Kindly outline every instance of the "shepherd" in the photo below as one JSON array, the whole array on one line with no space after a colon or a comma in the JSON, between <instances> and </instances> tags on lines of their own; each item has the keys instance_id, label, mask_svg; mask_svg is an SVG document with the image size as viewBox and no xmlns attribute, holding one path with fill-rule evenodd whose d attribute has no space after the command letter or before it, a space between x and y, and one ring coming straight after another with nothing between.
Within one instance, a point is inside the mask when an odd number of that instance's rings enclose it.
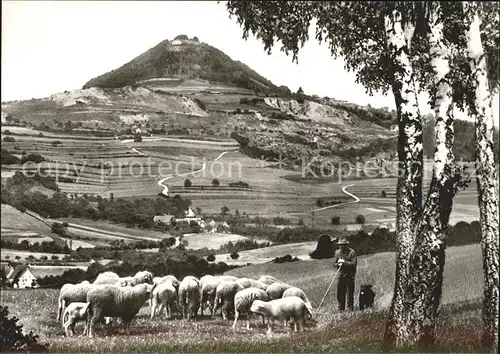
<instances>
[{"instance_id":1,"label":"shepherd","mask_svg":"<svg viewBox=\"0 0 500 354\"><path fill-rule=\"evenodd\" d=\"M348 246L349 242L346 237L341 237L337 243L339 247L335 252L335 265L339 270L339 274L337 286L337 298L339 306L339 311L345 311L346 294L347 292L347 304L348 310L352 311L354 307L355 278L357 265L357 256L355 251Z\"/></svg>"}]
</instances>

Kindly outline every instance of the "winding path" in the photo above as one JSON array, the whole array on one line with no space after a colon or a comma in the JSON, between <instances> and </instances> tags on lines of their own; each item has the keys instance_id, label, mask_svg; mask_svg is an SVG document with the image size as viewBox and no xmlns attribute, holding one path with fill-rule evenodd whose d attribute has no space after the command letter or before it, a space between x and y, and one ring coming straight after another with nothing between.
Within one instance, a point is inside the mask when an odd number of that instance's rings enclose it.
<instances>
[{"instance_id":1,"label":"winding path","mask_svg":"<svg viewBox=\"0 0 500 354\"><path fill-rule=\"evenodd\" d=\"M360 202L360 198L359 198L355 195L347 191L346 188L354 186L354 184L350 184L352 185L349 185L342 187L341 191L345 194L353 198L355 200L328 206L312 210L312 212L320 211L328 209L337 207L342 205L351 204L357 203Z\"/></svg>"},{"instance_id":2,"label":"winding path","mask_svg":"<svg viewBox=\"0 0 500 354\"><path fill-rule=\"evenodd\" d=\"M164 188L162 192L163 195L168 196L169 189L167 185L163 183L172 178L177 177L181 177L193 174L204 171L206 168L207 162L203 163L203 167L199 170L182 174L176 175L171 175L164 178L158 181L158 185ZM215 162L221 158L224 155L228 153L228 151L224 151L216 158L215 158L213 162Z\"/></svg>"}]
</instances>

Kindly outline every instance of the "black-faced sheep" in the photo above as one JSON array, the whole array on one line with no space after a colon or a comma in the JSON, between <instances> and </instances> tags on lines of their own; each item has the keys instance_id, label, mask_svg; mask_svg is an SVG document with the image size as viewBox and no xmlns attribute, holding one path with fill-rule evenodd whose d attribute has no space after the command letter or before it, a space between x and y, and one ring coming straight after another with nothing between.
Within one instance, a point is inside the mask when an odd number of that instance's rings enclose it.
<instances>
[{"instance_id":1,"label":"black-faced sheep","mask_svg":"<svg viewBox=\"0 0 500 354\"><path fill-rule=\"evenodd\" d=\"M266 290L268 285L262 282L249 278L241 278L235 281L237 283L243 287L244 289L252 287L261 289L265 291Z\"/></svg>"},{"instance_id":2,"label":"black-faced sheep","mask_svg":"<svg viewBox=\"0 0 500 354\"><path fill-rule=\"evenodd\" d=\"M120 287L112 285L98 285L89 290L87 297L87 302L89 302L87 322L87 335L92 339L92 330L96 323L100 321L105 317L120 317L125 326L125 331L129 334L130 323L150 296L152 285L146 284L140 284L134 287Z\"/></svg>"},{"instance_id":3,"label":"black-faced sheep","mask_svg":"<svg viewBox=\"0 0 500 354\"><path fill-rule=\"evenodd\" d=\"M232 328L235 329L239 317L243 314L247 314L247 329L250 329L250 309L254 301L257 300L268 301L269 297L265 291L259 288L250 287L239 291L235 294L234 301L235 317L234 322ZM264 323L264 316L262 316L263 321Z\"/></svg>"},{"instance_id":4,"label":"black-faced sheep","mask_svg":"<svg viewBox=\"0 0 500 354\"><path fill-rule=\"evenodd\" d=\"M293 286L282 282L277 282L279 283L274 283L269 285L266 289L267 294L268 293L270 300L273 300L282 298L284 291L285 291Z\"/></svg>"},{"instance_id":5,"label":"black-faced sheep","mask_svg":"<svg viewBox=\"0 0 500 354\"><path fill-rule=\"evenodd\" d=\"M68 305L64 311L62 318L63 326L66 336L70 336L74 335L74 329L77 322L82 321L86 321L87 317L87 310L90 303L84 302L73 302ZM85 329L84 332L85 335Z\"/></svg>"},{"instance_id":6,"label":"black-faced sheep","mask_svg":"<svg viewBox=\"0 0 500 354\"><path fill-rule=\"evenodd\" d=\"M297 325L302 332L305 325L305 319L308 315L312 316L309 311L304 302L301 298L294 296L290 297L282 298L266 302L259 300L254 301L250 309L252 312L263 315L268 319L268 334L272 334L272 325L274 320L284 320L290 318L294 318L294 330L297 331Z\"/></svg>"},{"instance_id":7,"label":"black-faced sheep","mask_svg":"<svg viewBox=\"0 0 500 354\"><path fill-rule=\"evenodd\" d=\"M188 321L192 316L196 315L198 311L199 301L199 296L200 292L198 279L192 276L186 276L181 282L179 288L178 294L179 300L179 304L182 310L183 318L187 318Z\"/></svg>"},{"instance_id":8,"label":"black-faced sheep","mask_svg":"<svg viewBox=\"0 0 500 354\"><path fill-rule=\"evenodd\" d=\"M273 277L269 275L263 275L259 277L258 281L259 281L268 285L270 285L274 283L279 283L280 281L274 277Z\"/></svg>"},{"instance_id":9,"label":"black-faced sheep","mask_svg":"<svg viewBox=\"0 0 500 354\"><path fill-rule=\"evenodd\" d=\"M227 320L229 314L234 311L234 297L238 291L243 290L243 287L234 281L222 281L217 287L216 291L216 295L214 301L214 314L221 307L222 316L224 321Z\"/></svg>"},{"instance_id":10,"label":"black-faced sheep","mask_svg":"<svg viewBox=\"0 0 500 354\"><path fill-rule=\"evenodd\" d=\"M72 284L68 283L63 285L61 288L58 300L57 321L60 321L66 306L67 306L73 302L86 302L87 293L91 286L91 284L87 281L83 281L77 284Z\"/></svg>"},{"instance_id":11,"label":"black-faced sheep","mask_svg":"<svg viewBox=\"0 0 500 354\"><path fill-rule=\"evenodd\" d=\"M209 275L203 276L200 280L200 314L203 315L205 305L208 303L209 310L213 318L214 312L214 303L216 292L217 286L222 282L219 278Z\"/></svg>"},{"instance_id":12,"label":"black-faced sheep","mask_svg":"<svg viewBox=\"0 0 500 354\"><path fill-rule=\"evenodd\" d=\"M368 284L363 284L365 285L361 285L361 287L359 295L359 309L362 310L373 307L375 295L374 291L372 289L372 285Z\"/></svg>"},{"instance_id":13,"label":"black-faced sheep","mask_svg":"<svg viewBox=\"0 0 500 354\"><path fill-rule=\"evenodd\" d=\"M177 293L175 288L170 280L168 280L158 285L153 289L151 297L152 302L151 315L151 320L156 313L161 313L161 310L165 309L166 313L166 318L170 319L172 315L172 311L174 306L177 301Z\"/></svg>"}]
</instances>

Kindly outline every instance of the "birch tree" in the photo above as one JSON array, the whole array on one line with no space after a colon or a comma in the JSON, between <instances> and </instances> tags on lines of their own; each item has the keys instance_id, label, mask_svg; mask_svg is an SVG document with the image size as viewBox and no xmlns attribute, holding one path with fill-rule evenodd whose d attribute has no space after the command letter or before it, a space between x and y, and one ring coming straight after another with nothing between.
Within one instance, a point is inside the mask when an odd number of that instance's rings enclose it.
<instances>
[{"instance_id":1,"label":"birch tree","mask_svg":"<svg viewBox=\"0 0 500 354\"><path fill-rule=\"evenodd\" d=\"M420 2L311 2L274 1L258 2L230 1L226 5L230 15L235 15L239 24L243 27L243 37L248 38L250 32L264 43L264 49L270 54L276 38L282 42L281 50L288 55L291 51L293 61L298 61L298 51L308 39L308 31L312 18L316 19L316 39L328 43L333 57L342 56L347 70L355 72L357 82L363 84L369 93L392 91L396 102L399 131L398 147L399 169L397 188L397 221L396 278L392 303L384 341L391 346L418 343L433 344L435 320L440 302L445 255L444 230L448 224L453 198L463 183L453 157L453 104L463 104L466 87L461 84L463 63L452 55L457 44L446 35L448 27L457 25L463 17L457 18L458 8L454 3ZM425 204L422 205L422 178L423 164L422 125L418 104L418 86L430 91L436 116L433 176Z\"/></svg>"},{"instance_id":2,"label":"birch tree","mask_svg":"<svg viewBox=\"0 0 500 354\"><path fill-rule=\"evenodd\" d=\"M465 21L467 25L466 33L467 47L467 57L469 61L474 90L474 102L469 106L469 110L475 118L476 134L476 174L480 215L481 239L485 285L484 290L483 319L483 345L498 347L499 314L499 220L498 197L498 176L494 158L493 141L493 123L492 96L493 90L489 87L491 82L495 85L494 77L489 80L488 75L487 57L483 47L483 41L481 27L481 10L486 10L480 3L464 2L463 7ZM498 7L490 23L498 30L499 21ZM494 61L493 57L489 56L490 61ZM496 40L498 41L498 31Z\"/></svg>"}]
</instances>

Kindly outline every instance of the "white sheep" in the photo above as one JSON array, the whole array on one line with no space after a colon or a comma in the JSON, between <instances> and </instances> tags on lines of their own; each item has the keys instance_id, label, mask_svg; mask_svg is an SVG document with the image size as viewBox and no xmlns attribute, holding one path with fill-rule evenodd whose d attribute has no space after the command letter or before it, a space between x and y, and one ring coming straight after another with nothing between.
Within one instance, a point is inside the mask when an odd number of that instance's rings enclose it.
<instances>
[{"instance_id":1,"label":"white sheep","mask_svg":"<svg viewBox=\"0 0 500 354\"><path fill-rule=\"evenodd\" d=\"M300 297L305 303L307 308L308 308L309 313L312 314L313 313L313 309L310 301L305 293L302 289L295 287L291 287L284 291L282 298L294 296Z\"/></svg>"},{"instance_id":2,"label":"white sheep","mask_svg":"<svg viewBox=\"0 0 500 354\"><path fill-rule=\"evenodd\" d=\"M250 309L254 301L257 300L268 301L269 299L268 295L264 290L257 288L250 287L237 292L234 297L235 319L232 328L235 329L236 325L238 319L241 314L247 314L247 329L250 329ZM264 324L264 315L262 317Z\"/></svg>"},{"instance_id":3,"label":"white sheep","mask_svg":"<svg viewBox=\"0 0 500 354\"><path fill-rule=\"evenodd\" d=\"M261 289L265 291L266 290L268 285L262 282L249 278L241 278L235 281L237 283L243 287L244 289L252 287Z\"/></svg>"},{"instance_id":4,"label":"white sheep","mask_svg":"<svg viewBox=\"0 0 500 354\"><path fill-rule=\"evenodd\" d=\"M131 321L136 315L149 297L153 286L149 284L140 284L133 287L128 286L124 287L120 287L112 285L98 285L91 288L87 295L87 302L89 302L87 320L87 335L92 339L92 330L96 323L100 321L105 317L117 317L121 318L124 324L127 335L129 334L129 329Z\"/></svg>"},{"instance_id":5,"label":"white sheep","mask_svg":"<svg viewBox=\"0 0 500 354\"><path fill-rule=\"evenodd\" d=\"M239 278L235 276L223 275L218 276L216 277L218 278L222 281L235 281Z\"/></svg>"},{"instance_id":6,"label":"white sheep","mask_svg":"<svg viewBox=\"0 0 500 354\"><path fill-rule=\"evenodd\" d=\"M223 281L216 287L216 295L214 301L214 314L221 307L222 316L224 321L228 319L228 314L234 310L234 297L238 291L243 290L243 287L234 281Z\"/></svg>"},{"instance_id":7,"label":"white sheep","mask_svg":"<svg viewBox=\"0 0 500 354\"><path fill-rule=\"evenodd\" d=\"M279 283L280 281L274 277L273 277L269 275L263 275L259 277L258 281L259 281L268 285L270 285L274 283Z\"/></svg>"},{"instance_id":8,"label":"white sheep","mask_svg":"<svg viewBox=\"0 0 500 354\"><path fill-rule=\"evenodd\" d=\"M67 306L73 302L86 302L87 293L91 285L88 281L83 281L77 284L66 283L62 286L59 295L58 302L57 317L57 321L60 321L66 306Z\"/></svg>"},{"instance_id":9,"label":"white sheep","mask_svg":"<svg viewBox=\"0 0 500 354\"><path fill-rule=\"evenodd\" d=\"M267 294L268 293L270 300L281 299L284 292L284 291L292 287L293 286L282 282L277 282L279 283L274 283L269 285L266 289Z\"/></svg>"},{"instance_id":10,"label":"white sheep","mask_svg":"<svg viewBox=\"0 0 500 354\"><path fill-rule=\"evenodd\" d=\"M74 329L77 322L82 321L86 321L87 317L87 310L90 303L84 302L73 302L67 306L64 311L62 318L62 322L63 326L66 336L70 336L74 335ZM85 329L83 334L85 335Z\"/></svg>"},{"instance_id":11,"label":"white sheep","mask_svg":"<svg viewBox=\"0 0 500 354\"><path fill-rule=\"evenodd\" d=\"M100 273L94 281L93 284L98 285L111 284L115 283L118 279L120 279L119 275L115 273L110 271L105 271L107 272Z\"/></svg>"},{"instance_id":12,"label":"white sheep","mask_svg":"<svg viewBox=\"0 0 500 354\"><path fill-rule=\"evenodd\" d=\"M153 319L155 313L161 313L161 310L165 309L166 313L166 318L170 319L172 315L172 311L175 304L177 300L177 295L176 290L171 281L172 280L167 280L154 288L151 294L152 309L151 310L151 319Z\"/></svg>"},{"instance_id":13,"label":"white sheep","mask_svg":"<svg viewBox=\"0 0 500 354\"><path fill-rule=\"evenodd\" d=\"M198 279L192 276L186 276L181 282L179 288L178 294L179 300L179 304L182 310L183 318L187 318L188 320L197 313L199 302L199 283Z\"/></svg>"},{"instance_id":14,"label":"white sheep","mask_svg":"<svg viewBox=\"0 0 500 354\"><path fill-rule=\"evenodd\" d=\"M297 331L297 325L302 333L305 325L305 319L308 315L312 316L304 302L301 298L294 296L282 298L265 302L261 300L255 300L250 309L252 312L263 315L268 319L268 334L272 334L272 324L275 319L284 320L292 317L294 320L294 330Z\"/></svg>"},{"instance_id":15,"label":"white sheep","mask_svg":"<svg viewBox=\"0 0 500 354\"><path fill-rule=\"evenodd\" d=\"M220 279L210 275L207 275L200 278L200 309L201 315L203 315L204 307L208 302L209 310L213 318L214 312L214 303L216 292L217 286L221 283Z\"/></svg>"},{"instance_id":16,"label":"white sheep","mask_svg":"<svg viewBox=\"0 0 500 354\"><path fill-rule=\"evenodd\" d=\"M168 276L160 277L154 277L153 280L153 284L155 287L167 281L171 281L171 282L174 287L176 292L176 296L178 296L178 290L180 282L178 280L175 276L171 275L166 275ZM152 299L148 299L147 304L150 309L152 308Z\"/></svg>"}]
</instances>

